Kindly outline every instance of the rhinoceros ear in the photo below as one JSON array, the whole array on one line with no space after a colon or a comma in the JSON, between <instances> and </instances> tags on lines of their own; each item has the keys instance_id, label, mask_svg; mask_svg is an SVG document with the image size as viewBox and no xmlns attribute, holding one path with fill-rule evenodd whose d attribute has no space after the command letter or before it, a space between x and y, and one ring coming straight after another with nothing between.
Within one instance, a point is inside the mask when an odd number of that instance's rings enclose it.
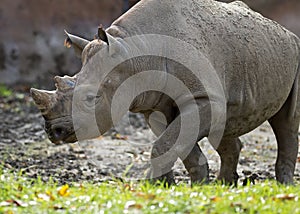
<instances>
[{"instance_id":1,"label":"rhinoceros ear","mask_svg":"<svg viewBox=\"0 0 300 214\"><path fill-rule=\"evenodd\" d=\"M101 24L98 28L98 38L103 41L107 43L108 45L108 38L106 33L103 27L102 26Z\"/></svg>"},{"instance_id":2,"label":"rhinoceros ear","mask_svg":"<svg viewBox=\"0 0 300 214\"><path fill-rule=\"evenodd\" d=\"M55 91L37 90L39 89L31 88L30 91L32 97L35 103L40 110L42 114L46 114L49 109L55 104L56 100L56 98Z\"/></svg>"},{"instance_id":3,"label":"rhinoceros ear","mask_svg":"<svg viewBox=\"0 0 300 214\"><path fill-rule=\"evenodd\" d=\"M124 48L120 42L114 37L109 34L104 30L102 26L99 26L98 29L98 38L108 44L109 48L109 52L110 56L112 56L117 53L124 49Z\"/></svg>"},{"instance_id":4,"label":"rhinoceros ear","mask_svg":"<svg viewBox=\"0 0 300 214\"><path fill-rule=\"evenodd\" d=\"M81 58L81 54L86 45L90 42L87 40L74 35L70 34L65 30L67 37L64 42L64 46L68 48L73 47L77 56Z\"/></svg>"}]
</instances>

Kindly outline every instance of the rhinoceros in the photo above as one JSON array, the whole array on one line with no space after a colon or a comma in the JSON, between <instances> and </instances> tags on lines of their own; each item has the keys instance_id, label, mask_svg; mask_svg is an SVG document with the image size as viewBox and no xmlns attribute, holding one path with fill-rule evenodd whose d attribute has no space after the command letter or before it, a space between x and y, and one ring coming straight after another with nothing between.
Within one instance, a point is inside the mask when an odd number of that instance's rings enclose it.
<instances>
[{"instance_id":1,"label":"rhinoceros","mask_svg":"<svg viewBox=\"0 0 300 214\"><path fill-rule=\"evenodd\" d=\"M141 88L145 85L152 85L149 90L134 91L135 96L130 105L126 104L129 111L143 113L145 118L158 137L153 144L151 155L152 169L150 175L173 183L172 167L177 158L181 159L190 176L192 182L208 181L208 163L197 142L206 136L212 142L221 159L221 165L218 179L230 183L236 183L238 179L237 167L241 146L240 136L251 131L268 120L275 134L278 146L278 152L275 170L277 180L282 183L292 184L298 151L299 103L300 41L298 37L277 23L252 10L242 2L223 3L212 0L142 0L115 21L105 30L100 26L97 35L92 41L67 33L66 46L73 46L76 52L81 58L83 66L81 71L73 77L55 77L57 90L50 91L31 89L32 96L45 120L45 128L51 141L55 143L63 142L67 143L76 142L79 134L82 139L92 138L109 130L113 124L111 109L115 97L123 82L128 81L133 88ZM182 91L173 97L169 93L177 94L176 87L172 89L171 79L180 81L189 91ZM112 72L103 75L104 69L110 60L124 59L122 63L112 68ZM198 62L195 52L188 48L189 44L199 52L208 66L195 66ZM166 49L171 54L175 53L182 58L173 58L163 55L152 56L159 47L157 53ZM142 78L143 71L152 71L155 77ZM131 54L133 49L147 51L143 56ZM196 137L191 139L189 129L197 129ZM180 131L186 127L186 135L180 136ZM96 93L88 93L91 87L96 89ZM181 41L187 46L181 47L177 41ZM167 41L161 41L164 37L173 38ZM88 66L91 61L98 66ZM92 121L95 114L96 127ZM168 93L164 93L163 89L169 88ZM155 51L147 53L148 48ZM130 78L139 74L139 78ZM189 127L189 123L198 125ZM175 141L179 145L174 149ZM186 61L191 67L185 66ZM160 118L159 113L165 116ZM188 121L182 125L183 120ZM77 113L82 115L77 118ZM157 114L152 117L153 112ZM169 155L163 156L171 151ZM134 45L135 40L138 44ZM211 67L214 71L210 72Z\"/></svg>"}]
</instances>

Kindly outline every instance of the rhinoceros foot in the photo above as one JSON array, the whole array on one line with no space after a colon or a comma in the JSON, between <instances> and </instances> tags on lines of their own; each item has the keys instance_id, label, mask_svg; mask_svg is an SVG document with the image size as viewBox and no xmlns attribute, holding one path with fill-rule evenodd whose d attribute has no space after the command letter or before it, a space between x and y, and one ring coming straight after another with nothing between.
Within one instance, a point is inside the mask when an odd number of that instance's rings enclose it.
<instances>
[{"instance_id":1,"label":"rhinoceros foot","mask_svg":"<svg viewBox=\"0 0 300 214\"><path fill-rule=\"evenodd\" d=\"M154 172L152 167L151 167L148 172L146 179L152 184L156 184L163 183L163 184L165 187L170 186L176 184L174 177L173 172L172 170L162 175L158 176L154 176L155 173Z\"/></svg>"}]
</instances>

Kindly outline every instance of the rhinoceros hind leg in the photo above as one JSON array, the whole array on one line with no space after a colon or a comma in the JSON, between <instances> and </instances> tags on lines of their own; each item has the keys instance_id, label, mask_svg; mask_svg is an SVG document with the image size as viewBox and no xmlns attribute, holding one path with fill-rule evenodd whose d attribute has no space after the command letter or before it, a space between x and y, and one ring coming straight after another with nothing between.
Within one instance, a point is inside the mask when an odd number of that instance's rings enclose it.
<instances>
[{"instance_id":1,"label":"rhinoceros hind leg","mask_svg":"<svg viewBox=\"0 0 300 214\"><path fill-rule=\"evenodd\" d=\"M209 169L207 160L205 156L202 152L198 144L199 143L196 143L189 155L183 160L185 167L189 173L191 180L192 183L207 183L209 180Z\"/></svg>"},{"instance_id":2,"label":"rhinoceros hind leg","mask_svg":"<svg viewBox=\"0 0 300 214\"><path fill-rule=\"evenodd\" d=\"M240 152L242 147L242 145L239 139L240 138L235 138L231 139L222 139L218 148L217 149L218 154L220 155L221 161L221 165L220 172L218 178L218 179L227 184L233 184L237 187L237 182L239 177L236 171Z\"/></svg>"},{"instance_id":3,"label":"rhinoceros hind leg","mask_svg":"<svg viewBox=\"0 0 300 214\"><path fill-rule=\"evenodd\" d=\"M299 116L291 118L289 116L288 118L289 102L287 101L278 113L275 114L269 121L270 124L275 134L278 146L277 158L275 168L276 178L280 183L289 184L293 184L293 178L295 167L298 151L298 136L299 120Z\"/></svg>"}]
</instances>

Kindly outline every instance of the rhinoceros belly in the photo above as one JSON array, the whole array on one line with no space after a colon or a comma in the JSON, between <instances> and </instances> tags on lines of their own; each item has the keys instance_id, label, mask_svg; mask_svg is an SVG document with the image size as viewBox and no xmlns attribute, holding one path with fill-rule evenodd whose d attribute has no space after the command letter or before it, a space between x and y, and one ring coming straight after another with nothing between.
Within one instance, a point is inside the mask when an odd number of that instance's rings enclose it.
<instances>
[{"instance_id":1,"label":"rhinoceros belly","mask_svg":"<svg viewBox=\"0 0 300 214\"><path fill-rule=\"evenodd\" d=\"M257 85L252 83L252 87L246 87L242 80L241 83L236 83L236 85L242 84L245 87L236 87L228 92L227 114L227 118L224 135L226 137L237 137L251 131L276 114L285 103L291 93L291 89L293 85L293 81L291 78L279 77L271 77L268 82L264 84L264 87L257 88L260 82L261 81L257 80ZM280 79L285 79L286 81L282 81L282 84L280 84ZM291 69L291 76L293 76L293 72Z\"/></svg>"}]
</instances>

